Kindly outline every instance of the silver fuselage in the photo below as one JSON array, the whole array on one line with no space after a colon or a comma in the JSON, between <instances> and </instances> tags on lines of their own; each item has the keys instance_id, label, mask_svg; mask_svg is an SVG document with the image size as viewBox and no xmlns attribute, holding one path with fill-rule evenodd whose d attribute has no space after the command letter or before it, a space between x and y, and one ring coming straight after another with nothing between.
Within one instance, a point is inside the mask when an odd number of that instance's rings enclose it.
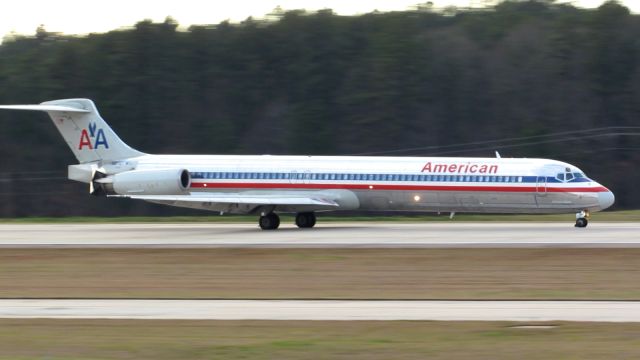
<instances>
[{"instance_id":1,"label":"silver fuselage","mask_svg":"<svg viewBox=\"0 0 640 360\"><path fill-rule=\"evenodd\" d=\"M615 198L608 189L584 175L577 167L560 161L543 159L385 157L250 156L160 155L146 155L127 162L136 169L183 168L188 170L192 178L189 191L193 193L238 193L246 195L273 196L293 193L310 196L328 194L341 205L334 210L505 213L570 213L584 210L599 211L610 206ZM249 213L256 210L249 204L188 203L155 201L169 205L232 213ZM278 205L272 210L282 212L325 211L326 207ZM119 162L111 165L117 168Z\"/></svg>"}]
</instances>

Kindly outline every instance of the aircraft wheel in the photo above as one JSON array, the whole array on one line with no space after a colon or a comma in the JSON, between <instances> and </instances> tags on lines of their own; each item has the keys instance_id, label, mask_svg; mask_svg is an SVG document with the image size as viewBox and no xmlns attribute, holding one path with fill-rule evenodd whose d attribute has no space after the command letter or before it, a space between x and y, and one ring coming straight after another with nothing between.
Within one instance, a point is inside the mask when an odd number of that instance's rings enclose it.
<instances>
[{"instance_id":1,"label":"aircraft wheel","mask_svg":"<svg viewBox=\"0 0 640 360\"><path fill-rule=\"evenodd\" d=\"M305 213L297 213L295 221L296 225L300 228L312 228L316 223L316 217L314 213L312 212L309 212Z\"/></svg>"},{"instance_id":2,"label":"aircraft wheel","mask_svg":"<svg viewBox=\"0 0 640 360\"><path fill-rule=\"evenodd\" d=\"M587 226L588 224L588 220L585 218L579 218L576 220L575 227L583 228Z\"/></svg>"},{"instance_id":3,"label":"aircraft wheel","mask_svg":"<svg viewBox=\"0 0 640 360\"><path fill-rule=\"evenodd\" d=\"M268 214L260 217L259 220L259 225L262 230L274 230L278 228L280 224L280 220L278 215L274 213L270 213Z\"/></svg>"}]
</instances>

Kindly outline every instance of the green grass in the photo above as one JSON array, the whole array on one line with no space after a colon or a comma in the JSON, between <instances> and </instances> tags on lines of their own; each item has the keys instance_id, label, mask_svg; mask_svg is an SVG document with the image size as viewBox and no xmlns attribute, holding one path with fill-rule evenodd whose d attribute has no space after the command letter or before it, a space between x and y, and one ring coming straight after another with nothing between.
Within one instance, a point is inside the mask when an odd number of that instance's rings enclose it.
<instances>
[{"instance_id":1,"label":"green grass","mask_svg":"<svg viewBox=\"0 0 640 360\"><path fill-rule=\"evenodd\" d=\"M555 327L548 329L520 329L513 326L524 324L505 322L345 321L178 321L152 320L89 320L1 319L0 324L0 359L46 360L77 359L283 359L347 359L352 360L405 359L636 359L640 356L640 323L552 323Z\"/></svg>"},{"instance_id":2,"label":"green grass","mask_svg":"<svg viewBox=\"0 0 640 360\"><path fill-rule=\"evenodd\" d=\"M324 215L320 212L319 217L321 222L447 222L452 221L461 222L484 222L488 221L503 222L560 222L573 221L575 218L573 214L531 215L521 214L514 215L492 214L458 214L451 220L448 213L439 215L433 214L408 215L404 214L398 215L356 216L342 216L332 213ZM119 217L34 217L4 218L0 219L0 223L129 223L153 223L157 222L168 223L255 223L257 216L237 215L227 215L221 216L214 213L208 216L184 216L152 217L137 216ZM606 211L592 214L592 218L602 222L608 221L619 222L640 222L640 210L625 210L623 211ZM292 221L293 216L289 215L281 216L283 221Z\"/></svg>"}]
</instances>

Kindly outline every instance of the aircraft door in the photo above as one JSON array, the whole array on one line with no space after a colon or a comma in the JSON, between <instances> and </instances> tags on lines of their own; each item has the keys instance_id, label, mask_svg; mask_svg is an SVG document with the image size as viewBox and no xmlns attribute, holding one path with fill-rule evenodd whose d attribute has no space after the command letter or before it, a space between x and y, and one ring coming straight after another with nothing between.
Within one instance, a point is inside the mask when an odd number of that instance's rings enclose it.
<instances>
[{"instance_id":1,"label":"aircraft door","mask_svg":"<svg viewBox=\"0 0 640 360\"><path fill-rule=\"evenodd\" d=\"M536 182L536 194L539 196L545 196L547 193L547 182L546 177L542 176L538 176Z\"/></svg>"},{"instance_id":2,"label":"aircraft door","mask_svg":"<svg viewBox=\"0 0 640 360\"><path fill-rule=\"evenodd\" d=\"M289 177L289 182L292 184L297 184L301 182L298 177L302 175L295 170L294 170L290 172Z\"/></svg>"},{"instance_id":3,"label":"aircraft door","mask_svg":"<svg viewBox=\"0 0 640 360\"><path fill-rule=\"evenodd\" d=\"M289 182L292 184L308 184L310 181L311 176L310 171L302 171L292 170L289 175Z\"/></svg>"}]
</instances>

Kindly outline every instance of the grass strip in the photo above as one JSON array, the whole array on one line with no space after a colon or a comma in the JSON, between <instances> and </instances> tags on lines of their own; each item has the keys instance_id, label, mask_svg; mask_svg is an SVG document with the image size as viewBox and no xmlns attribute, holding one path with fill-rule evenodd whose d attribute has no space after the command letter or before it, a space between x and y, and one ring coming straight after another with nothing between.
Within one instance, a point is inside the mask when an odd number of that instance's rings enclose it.
<instances>
[{"instance_id":1,"label":"grass strip","mask_svg":"<svg viewBox=\"0 0 640 360\"><path fill-rule=\"evenodd\" d=\"M640 323L553 323L551 328L517 328L520 323L498 322L357 321L348 322L330 321L185 321L145 320L88 320L0 319L0 359L24 360L97 359L337 359L509 359L631 359L640 357Z\"/></svg>"},{"instance_id":2,"label":"grass strip","mask_svg":"<svg viewBox=\"0 0 640 360\"><path fill-rule=\"evenodd\" d=\"M392 249L245 249L234 248L184 249L3 249L0 253L0 297L67 298L124 298L317 299L551 299L596 300L640 300L640 248L609 248L603 249L560 248L540 249L516 248Z\"/></svg>"}]
</instances>

